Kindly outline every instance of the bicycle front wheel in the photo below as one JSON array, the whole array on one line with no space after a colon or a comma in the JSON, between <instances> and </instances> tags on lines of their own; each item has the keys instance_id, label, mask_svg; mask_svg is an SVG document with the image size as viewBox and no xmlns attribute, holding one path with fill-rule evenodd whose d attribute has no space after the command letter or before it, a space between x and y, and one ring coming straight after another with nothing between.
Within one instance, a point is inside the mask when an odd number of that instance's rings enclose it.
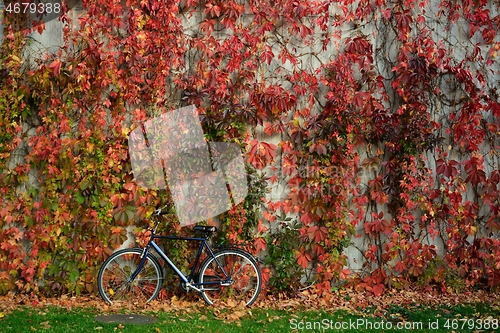
<instances>
[{"instance_id":1,"label":"bicycle front wheel","mask_svg":"<svg viewBox=\"0 0 500 333\"><path fill-rule=\"evenodd\" d=\"M260 292L262 281L261 273L253 257L244 251L228 249L215 253L214 257L209 257L201 267L199 277L200 288L202 288L202 296L207 304L224 305L232 307L240 305L249 306L255 302Z\"/></svg>"},{"instance_id":2,"label":"bicycle front wheel","mask_svg":"<svg viewBox=\"0 0 500 333\"><path fill-rule=\"evenodd\" d=\"M98 276L98 289L101 296L105 301L112 304L117 301L149 302L157 297L162 285L163 279L163 272L157 259L150 252L148 255L141 270L137 276L133 281L129 281L132 274L136 271L140 264L141 260L142 249L138 248L120 250L112 254L104 263L101 267Z\"/></svg>"}]
</instances>

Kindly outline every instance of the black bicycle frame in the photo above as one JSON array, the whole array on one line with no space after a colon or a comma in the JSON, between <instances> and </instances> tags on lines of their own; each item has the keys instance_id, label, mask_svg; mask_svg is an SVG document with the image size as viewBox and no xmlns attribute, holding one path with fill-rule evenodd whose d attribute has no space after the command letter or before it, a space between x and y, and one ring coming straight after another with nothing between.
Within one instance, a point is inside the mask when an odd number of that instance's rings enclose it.
<instances>
[{"instance_id":1,"label":"black bicycle frame","mask_svg":"<svg viewBox=\"0 0 500 333\"><path fill-rule=\"evenodd\" d=\"M194 287L198 286L218 284L231 283L231 280L216 257L210 246L208 245L206 237L189 237L167 236L156 235L153 230L151 237L147 245L145 246L141 255L141 260L135 272L130 277L129 282L131 282L138 276L144 265L151 247L156 250L156 251L182 281L187 284ZM196 282L191 284L187 277L185 276L162 250L154 241L156 239L178 240L191 241L197 241L201 242L198 251L195 262L188 277L193 277L195 271L199 264L199 260L205 247L208 251L210 256L212 256L223 273L226 280L222 281L203 282L203 283Z\"/></svg>"}]
</instances>

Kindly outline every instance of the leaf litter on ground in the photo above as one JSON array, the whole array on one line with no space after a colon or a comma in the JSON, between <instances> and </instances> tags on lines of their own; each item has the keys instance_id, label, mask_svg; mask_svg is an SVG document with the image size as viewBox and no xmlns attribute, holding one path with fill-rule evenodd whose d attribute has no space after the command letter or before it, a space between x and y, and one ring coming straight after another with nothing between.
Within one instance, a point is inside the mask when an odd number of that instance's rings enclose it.
<instances>
[{"instance_id":1,"label":"leaf litter on ground","mask_svg":"<svg viewBox=\"0 0 500 333\"><path fill-rule=\"evenodd\" d=\"M242 318L252 317L252 310L258 309L265 310L277 309L292 313L310 310L325 311L344 311L351 314L365 317L376 316L386 316L388 308L395 307L410 310L425 307L436 307L443 308L461 305L487 304L495 311L500 311L500 295L491 292L479 291L450 294L424 293L417 291L409 291L393 290L382 296L375 296L350 289L343 289L334 293L319 295L309 290L305 290L291 297L283 293L271 294L260 297L252 307L248 308L240 304L227 304L222 308L211 308L215 320L238 323ZM156 300L147 304L129 303L122 303L110 305L97 296L76 296L64 295L57 297L48 298L37 296L33 294L16 294L12 292L4 296L0 296L0 321L9 313L22 307L42 310L47 307L53 306L65 309L69 312L76 308L91 308L100 314L123 313L153 314L160 312L169 312L180 314L186 319L195 314L201 321L209 319L204 311L208 308L202 300L190 296L182 297L174 296L165 300ZM393 318L402 315L397 313L390 313ZM278 319L271 316L266 319L270 321Z\"/></svg>"}]
</instances>

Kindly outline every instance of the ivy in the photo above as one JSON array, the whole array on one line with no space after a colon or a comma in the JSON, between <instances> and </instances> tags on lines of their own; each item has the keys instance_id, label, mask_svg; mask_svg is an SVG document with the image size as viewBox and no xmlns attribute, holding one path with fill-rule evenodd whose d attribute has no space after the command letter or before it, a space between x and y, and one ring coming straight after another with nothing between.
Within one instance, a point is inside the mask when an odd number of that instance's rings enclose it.
<instances>
[{"instance_id":1,"label":"ivy","mask_svg":"<svg viewBox=\"0 0 500 333\"><path fill-rule=\"evenodd\" d=\"M28 54L26 16L6 14L0 60L0 293L37 291L49 294L95 292L95 272L105 258L128 238L127 227L136 226L133 236L139 242L154 206L172 203L168 193L141 189L134 182L129 165L127 135L142 122L174 108L192 104L198 108L207 140L238 143L246 154L249 194L245 202L219 217L221 242L243 243L264 260L264 276L269 289L294 291L313 285L317 293L327 293L348 279L356 288L378 295L389 287L405 288L414 282L424 289L448 290L476 287L498 288L499 197L498 120L500 116L497 82L498 70L499 30L498 9L489 2L411 1L277 1L218 2L176 1L108 2L85 0L77 29L66 12L60 17L64 44L53 53L44 55ZM181 228L172 210L161 230L188 236L190 228ZM354 268L346 255L355 249L364 261ZM185 251L173 252L175 258L188 263ZM456 38L458 29L469 34L463 41ZM286 190L267 193L275 187Z\"/></svg>"}]
</instances>

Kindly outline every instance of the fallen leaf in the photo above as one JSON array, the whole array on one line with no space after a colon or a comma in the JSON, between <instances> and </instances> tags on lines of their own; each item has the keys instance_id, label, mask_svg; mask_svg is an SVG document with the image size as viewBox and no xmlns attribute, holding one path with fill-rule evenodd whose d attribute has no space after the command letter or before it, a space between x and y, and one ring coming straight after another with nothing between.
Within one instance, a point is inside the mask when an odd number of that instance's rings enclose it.
<instances>
[{"instance_id":1,"label":"fallen leaf","mask_svg":"<svg viewBox=\"0 0 500 333\"><path fill-rule=\"evenodd\" d=\"M45 321L40 323L40 328L44 329L45 330L49 330L51 328L51 324L50 326L49 321Z\"/></svg>"}]
</instances>

